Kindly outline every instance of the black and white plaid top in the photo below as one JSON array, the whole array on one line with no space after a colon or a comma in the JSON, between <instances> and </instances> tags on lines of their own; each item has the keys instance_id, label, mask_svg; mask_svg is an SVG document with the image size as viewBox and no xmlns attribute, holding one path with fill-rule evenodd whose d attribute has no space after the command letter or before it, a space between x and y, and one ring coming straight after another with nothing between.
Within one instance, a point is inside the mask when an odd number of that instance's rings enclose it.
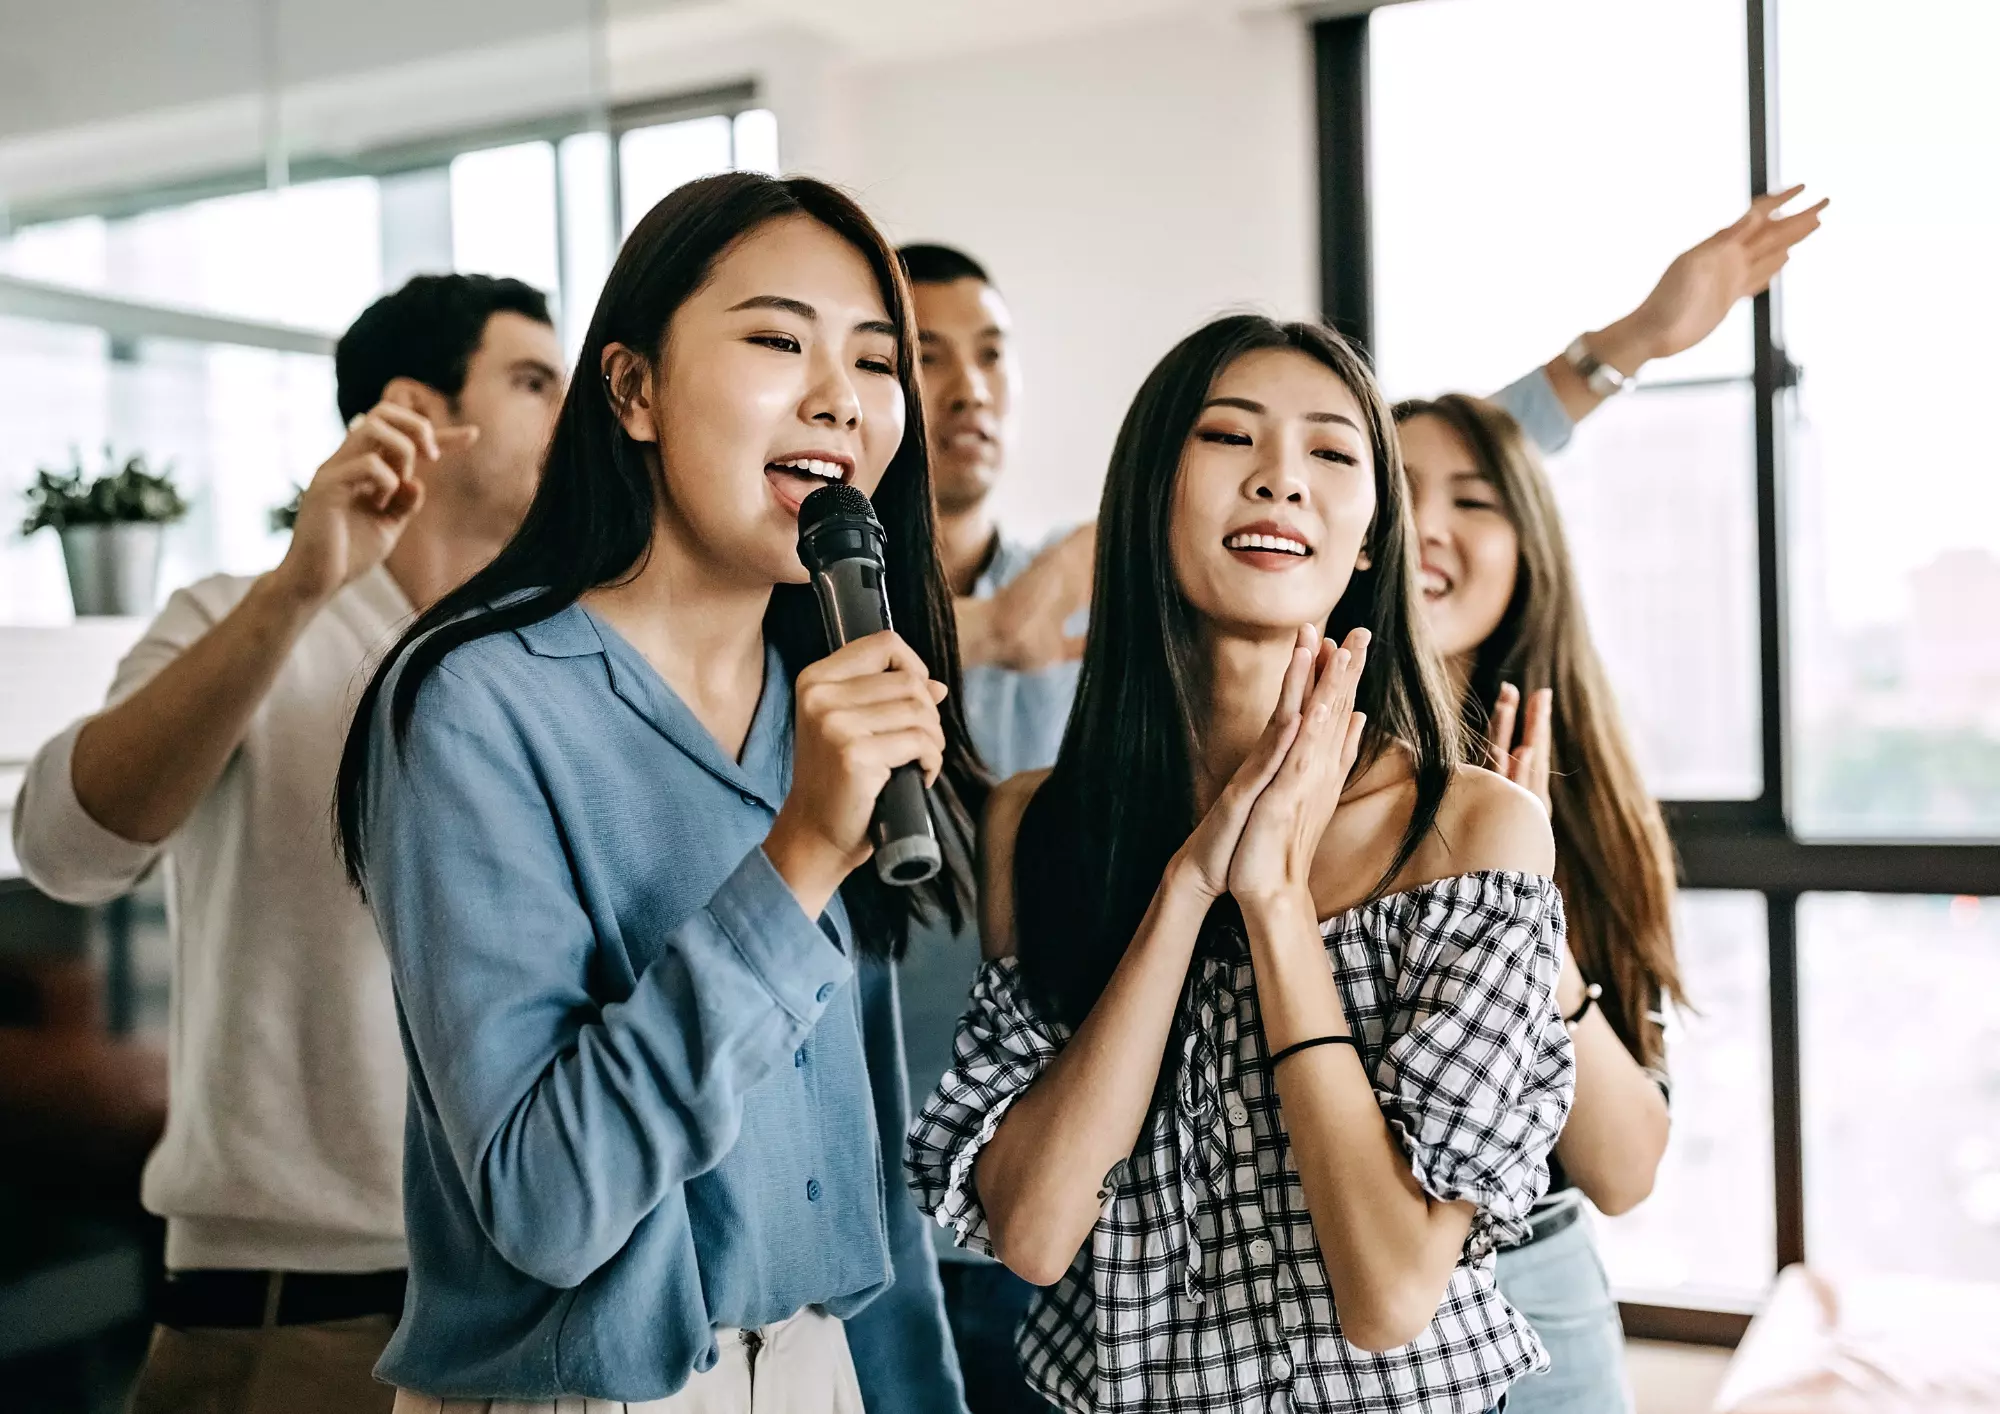
<instances>
[{"instance_id":1,"label":"black and white plaid top","mask_svg":"<svg viewBox=\"0 0 2000 1414\"><path fill-rule=\"evenodd\" d=\"M1349 1022L1385 1116L1428 1195L1477 1206L1467 1243L1431 1325L1410 1345L1374 1355L1345 1342L1272 1085L1249 957L1198 955L1183 994L1169 1101L1150 1114L1132 1153L1106 1176L1101 1219L1062 1281L1037 1295L1017 1339L1028 1382L1067 1411L1384 1410L1471 1414L1492 1409L1511 1382L1548 1364L1532 1329L1493 1289L1491 1251L1526 1234L1524 1219L1547 1183L1547 1158L1566 1116L1574 1081L1574 1051L1552 1001L1564 914L1551 879L1497 870L1445 879L1359 906L1321 928ZM1024 992L1014 960L984 966L956 1035L953 1064L913 1127L905 1159L921 1207L970 1248L992 1250L973 1165L1013 1102L1030 1087L1068 1039L1069 1029L1040 1016Z\"/></svg>"}]
</instances>

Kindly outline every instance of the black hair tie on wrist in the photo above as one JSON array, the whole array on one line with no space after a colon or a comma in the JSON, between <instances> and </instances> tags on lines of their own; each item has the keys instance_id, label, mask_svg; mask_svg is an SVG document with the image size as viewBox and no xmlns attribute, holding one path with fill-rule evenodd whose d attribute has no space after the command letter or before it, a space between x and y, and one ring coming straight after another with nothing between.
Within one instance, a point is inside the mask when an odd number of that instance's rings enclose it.
<instances>
[{"instance_id":1,"label":"black hair tie on wrist","mask_svg":"<svg viewBox=\"0 0 2000 1414\"><path fill-rule=\"evenodd\" d=\"M1601 984L1589 983L1586 988L1584 1001L1575 1012L1563 1018L1564 1024L1572 1029L1579 1025L1597 1003L1603 992Z\"/></svg>"},{"instance_id":2,"label":"black hair tie on wrist","mask_svg":"<svg viewBox=\"0 0 2000 1414\"><path fill-rule=\"evenodd\" d=\"M1290 1045L1273 1054L1270 1061L1270 1068L1274 1071L1280 1062L1298 1052L1314 1047L1326 1045L1347 1045L1354 1048L1359 1058L1358 1043L1352 1035L1333 1035L1329 1034L1311 1038Z\"/></svg>"}]
</instances>

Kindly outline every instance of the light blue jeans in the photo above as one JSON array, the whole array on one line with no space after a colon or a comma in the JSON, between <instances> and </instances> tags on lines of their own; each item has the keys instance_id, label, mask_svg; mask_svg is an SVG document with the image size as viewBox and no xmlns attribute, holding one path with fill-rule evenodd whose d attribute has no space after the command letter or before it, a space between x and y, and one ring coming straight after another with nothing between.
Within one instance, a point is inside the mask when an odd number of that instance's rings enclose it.
<instances>
[{"instance_id":1,"label":"light blue jeans","mask_svg":"<svg viewBox=\"0 0 2000 1414\"><path fill-rule=\"evenodd\" d=\"M1625 1368L1623 1330L1591 1233L1588 1214L1546 1239L1496 1254L1496 1282L1503 1297L1531 1323L1552 1360L1549 1371L1520 1380L1509 1389L1505 1414L1631 1414L1633 1403Z\"/></svg>"}]
</instances>

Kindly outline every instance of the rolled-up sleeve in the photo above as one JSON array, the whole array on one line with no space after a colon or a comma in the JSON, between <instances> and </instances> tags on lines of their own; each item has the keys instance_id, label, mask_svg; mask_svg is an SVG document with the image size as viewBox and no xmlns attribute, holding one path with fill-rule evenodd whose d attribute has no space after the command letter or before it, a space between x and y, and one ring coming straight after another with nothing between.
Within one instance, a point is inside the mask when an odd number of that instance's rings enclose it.
<instances>
[{"instance_id":1,"label":"rolled-up sleeve","mask_svg":"<svg viewBox=\"0 0 2000 1414\"><path fill-rule=\"evenodd\" d=\"M953 1064L919 1115L906 1147L906 1165L919 1209L950 1230L957 1245L993 1255L987 1219L976 1188L973 1168L1014 1102L1039 1078L1069 1038L1067 1028L1042 1018L1023 992L1017 963L1011 958L986 962L978 976L954 1040Z\"/></svg>"},{"instance_id":2,"label":"rolled-up sleeve","mask_svg":"<svg viewBox=\"0 0 2000 1414\"><path fill-rule=\"evenodd\" d=\"M1570 441L1575 424L1556 392L1544 367L1537 367L1526 375L1492 395L1491 401L1499 404L1519 423L1526 436L1545 454L1553 454L1562 450Z\"/></svg>"},{"instance_id":3,"label":"rolled-up sleeve","mask_svg":"<svg viewBox=\"0 0 2000 1414\"><path fill-rule=\"evenodd\" d=\"M850 960L803 911L760 847L749 851L702 908L676 925L624 1001L603 1006L591 995L596 936L573 880L568 853L526 747L490 689L445 666L426 679L404 740L392 745L385 705L374 723L364 853L370 901L386 944L414 1064L480 1222L494 1248L525 1274L558 1288L576 1285L615 1255L670 1188L713 1167L736 1141L746 1092L799 1045L852 971Z\"/></svg>"},{"instance_id":4,"label":"rolled-up sleeve","mask_svg":"<svg viewBox=\"0 0 2000 1414\"><path fill-rule=\"evenodd\" d=\"M80 803L73 784L73 759L77 739L88 717L65 728L37 751L25 772L12 816L13 845L24 877L48 896L74 904L99 904L130 891L165 850L165 842L146 844L130 841L99 824ZM227 593L228 580L218 579L176 592L120 663L107 696L107 708L123 703L209 630L219 618L216 607L205 601Z\"/></svg>"},{"instance_id":5,"label":"rolled-up sleeve","mask_svg":"<svg viewBox=\"0 0 2000 1414\"><path fill-rule=\"evenodd\" d=\"M1412 979L1408 1028L1385 1048L1376 1075L1377 1098L1421 1188L1435 1200L1471 1202L1476 1210L1467 1250L1472 1258L1527 1236L1525 1217L1548 1185L1548 1157L1566 1117L1574 1086L1574 1057L1570 1039L1552 1003L1557 951L1564 930L1560 897L1551 882L1535 875L1470 874L1450 893L1440 895L1414 932L1405 976Z\"/></svg>"}]
</instances>

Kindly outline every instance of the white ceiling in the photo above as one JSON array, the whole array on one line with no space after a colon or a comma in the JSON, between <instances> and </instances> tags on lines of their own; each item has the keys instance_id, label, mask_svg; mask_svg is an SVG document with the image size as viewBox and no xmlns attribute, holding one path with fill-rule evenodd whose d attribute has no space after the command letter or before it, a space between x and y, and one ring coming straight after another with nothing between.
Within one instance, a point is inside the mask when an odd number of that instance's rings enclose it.
<instances>
[{"instance_id":1,"label":"white ceiling","mask_svg":"<svg viewBox=\"0 0 2000 1414\"><path fill-rule=\"evenodd\" d=\"M0 140L261 91L267 83L263 60L265 23L273 23L277 73L281 86L307 83L545 34L574 31L586 22L590 0L82 0L0 0ZM614 15L674 9L688 0L613 0Z\"/></svg>"},{"instance_id":2,"label":"white ceiling","mask_svg":"<svg viewBox=\"0 0 2000 1414\"><path fill-rule=\"evenodd\" d=\"M81 0L0 0L0 141L254 94L266 89L264 25L274 26L277 86L291 87L549 36L574 39L589 22L593 0ZM687 34L781 26L846 58L895 59L1001 45L1112 25L1170 11L1215 15L1294 7L1302 0L602 0L611 20L686 22ZM1364 8L1377 0L1322 0L1321 9Z\"/></svg>"}]
</instances>

